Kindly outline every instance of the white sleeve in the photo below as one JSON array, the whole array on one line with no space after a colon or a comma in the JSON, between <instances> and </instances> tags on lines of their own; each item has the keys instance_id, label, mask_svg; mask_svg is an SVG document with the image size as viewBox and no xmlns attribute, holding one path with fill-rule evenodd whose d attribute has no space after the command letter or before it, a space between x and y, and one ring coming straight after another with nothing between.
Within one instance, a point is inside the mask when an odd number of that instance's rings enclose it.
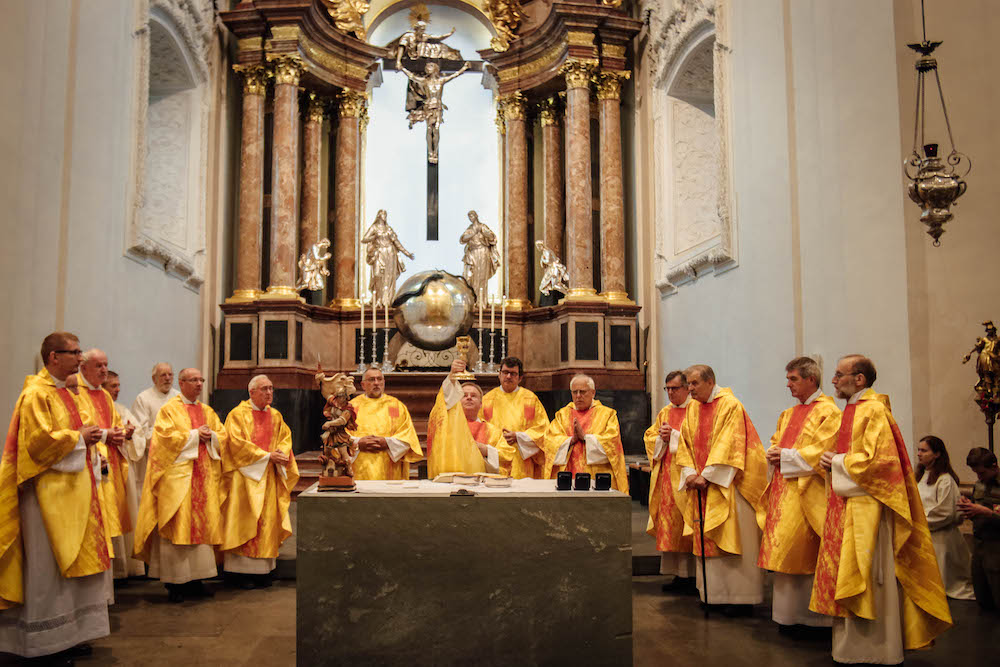
<instances>
[{"instance_id":1,"label":"white sleeve","mask_svg":"<svg viewBox=\"0 0 1000 667\"><path fill-rule=\"evenodd\" d=\"M680 429L672 429L670 435L669 450L671 454L675 454L678 450L679 443L680 437Z\"/></svg>"},{"instance_id":2,"label":"white sleeve","mask_svg":"<svg viewBox=\"0 0 1000 667\"><path fill-rule=\"evenodd\" d=\"M522 459L527 460L541 451L533 440L524 432L515 432L517 449Z\"/></svg>"},{"instance_id":3,"label":"white sleeve","mask_svg":"<svg viewBox=\"0 0 1000 667\"><path fill-rule=\"evenodd\" d=\"M869 495L851 478L844 465L844 459L847 454L838 454L833 457L832 464L832 485L834 492L843 497L855 497Z\"/></svg>"},{"instance_id":4,"label":"white sleeve","mask_svg":"<svg viewBox=\"0 0 1000 667\"><path fill-rule=\"evenodd\" d=\"M684 491L687 487L687 480L692 477L697 476L697 472L693 468L687 467L683 467L680 474L680 481L678 487L678 491Z\"/></svg>"},{"instance_id":5,"label":"white sleeve","mask_svg":"<svg viewBox=\"0 0 1000 667\"><path fill-rule=\"evenodd\" d=\"M596 436L588 434L585 435L586 453L586 457L588 465L592 465L605 464L609 462L607 455Z\"/></svg>"},{"instance_id":6,"label":"white sleeve","mask_svg":"<svg viewBox=\"0 0 1000 667\"><path fill-rule=\"evenodd\" d=\"M956 509L958 494L958 488L954 481L948 473L943 473L938 479L935 486L935 498L933 503L925 503L924 508L930 530L937 530L951 526L956 521Z\"/></svg>"},{"instance_id":7,"label":"white sleeve","mask_svg":"<svg viewBox=\"0 0 1000 667\"><path fill-rule=\"evenodd\" d=\"M653 460L661 460L665 454L668 449L667 443L663 441L662 437L658 436L655 441L653 454L652 456Z\"/></svg>"},{"instance_id":8,"label":"white sleeve","mask_svg":"<svg viewBox=\"0 0 1000 667\"><path fill-rule=\"evenodd\" d=\"M486 445L487 453L484 457L486 468L486 472L491 473L499 473L500 469L499 462L499 453L497 448L490 445Z\"/></svg>"},{"instance_id":9,"label":"white sleeve","mask_svg":"<svg viewBox=\"0 0 1000 667\"><path fill-rule=\"evenodd\" d=\"M193 460L198 457L199 435L196 429L189 430L189 437L181 451L178 455L174 462L175 464Z\"/></svg>"},{"instance_id":10,"label":"white sleeve","mask_svg":"<svg viewBox=\"0 0 1000 667\"><path fill-rule=\"evenodd\" d=\"M262 457L252 464L239 468L240 473L246 477L256 481L260 481L265 473L267 465L270 459L270 453L265 453Z\"/></svg>"},{"instance_id":11,"label":"white sleeve","mask_svg":"<svg viewBox=\"0 0 1000 667\"><path fill-rule=\"evenodd\" d=\"M385 437L386 444L387 444L389 457L394 462L399 462L410 449L410 445L407 443L397 438L391 437Z\"/></svg>"},{"instance_id":12,"label":"white sleeve","mask_svg":"<svg viewBox=\"0 0 1000 667\"><path fill-rule=\"evenodd\" d=\"M86 446L81 434L78 439L76 446L60 460L51 466L51 469L60 472L78 472L84 470L84 466L86 461Z\"/></svg>"},{"instance_id":13,"label":"white sleeve","mask_svg":"<svg viewBox=\"0 0 1000 667\"><path fill-rule=\"evenodd\" d=\"M780 454L780 464L779 468L783 477L792 479L816 474L815 470L807 463L798 451L792 448L783 448Z\"/></svg>"},{"instance_id":14,"label":"white sleeve","mask_svg":"<svg viewBox=\"0 0 1000 667\"><path fill-rule=\"evenodd\" d=\"M210 458L217 460L222 460L219 452L218 439L217 434L213 431L210 439L206 447Z\"/></svg>"},{"instance_id":15,"label":"white sleeve","mask_svg":"<svg viewBox=\"0 0 1000 667\"><path fill-rule=\"evenodd\" d=\"M728 488L734 480L737 470L735 467L722 464L716 464L714 465L706 466L703 470L701 474L706 480L721 487Z\"/></svg>"},{"instance_id":16,"label":"white sleeve","mask_svg":"<svg viewBox=\"0 0 1000 667\"><path fill-rule=\"evenodd\" d=\"M461 387L458 382L450 374L443 382L441 388L445 402L446 408L449 410L461 401L463 393Z\"/></svg>"},{"instance_id":17,"label":"white sleeve","mask_svg":"<svg viewBox=\"0 0 1000 667\"><path fill-rule=\"evenodd\" d=\"M570 445L572 441L572 437L567 437L560 445L556 453L554 461L554 465L559 466L566 465L568 458Z\"/></svg>"}]
</instances>

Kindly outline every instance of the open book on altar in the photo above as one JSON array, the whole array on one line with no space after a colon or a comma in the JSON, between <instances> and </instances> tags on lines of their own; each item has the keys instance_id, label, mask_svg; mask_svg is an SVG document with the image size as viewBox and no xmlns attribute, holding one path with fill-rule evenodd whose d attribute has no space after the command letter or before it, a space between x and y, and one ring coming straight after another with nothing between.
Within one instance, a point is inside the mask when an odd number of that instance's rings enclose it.
<instances>
[{"instance_id":1,"label":"open book on altar","mask_svg":"<svg viewBox=\"0 0 1000 667\"><path fill-rule=\"evenodd\" d=\"M438 474L432 481L436 483L447 483L471 486L477 486L481 484L490 487L509 487L512 483L512 478L501 474L493 473L474 473L451 472Z\"/></svg>"}]
</instances>

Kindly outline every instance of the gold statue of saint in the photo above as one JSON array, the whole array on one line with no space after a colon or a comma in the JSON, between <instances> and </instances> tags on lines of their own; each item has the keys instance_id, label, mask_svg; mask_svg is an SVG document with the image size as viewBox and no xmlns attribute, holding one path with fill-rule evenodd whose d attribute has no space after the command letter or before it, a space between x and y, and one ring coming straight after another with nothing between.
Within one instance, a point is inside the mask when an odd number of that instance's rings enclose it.
<instances>
[{"instance_id":1,"label":"gold statue of saint","mask_svg":"<svg viewBox=\"0 0 1000 667\"><path fill-rule=\"evenodd\" d=\"M976 365L979 380L975 387L976 392L980 394L980 397L993 402L1000 400L1000 341L997 334L997 328L990 319L982 323L986 330L986 334L978 338L974 347L963 359L963 364L968 362L974 353L978 353Z\"/></svg>"}]
</instances>

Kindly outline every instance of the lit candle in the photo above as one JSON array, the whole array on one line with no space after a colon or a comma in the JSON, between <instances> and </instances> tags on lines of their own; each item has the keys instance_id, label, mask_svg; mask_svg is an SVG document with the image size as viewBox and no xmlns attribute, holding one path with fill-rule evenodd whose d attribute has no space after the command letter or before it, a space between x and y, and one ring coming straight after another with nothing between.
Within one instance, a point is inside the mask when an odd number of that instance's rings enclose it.
<instances>
[{"instance_id":1,"label":"lit candle","mask_svg":"<svg viewBox=\"0 0 1000 667\"><path fill-rule=\"evenodd\" d=\"M479 313L479 324L478 328L481 329L483 328L483 290L480 288L478 301Z\"/></svg>"},{"instance_id":2,"label":"lit candle","mask_svg":"<svg viewBox=\"0 0 1000 667\"><path fill-rule=\"evenodd\" d=\"M494 296L490 296L490 303L491 317L490 321L491 325L490 329L493 331L495 327L495 310L496 300Z\"/></svg>"},{"instance_id":3,"label":"lit candle","mask_svg":"<svg viewBox=\"0 0 1000 667\"><path fill-rule=\"evenodd\" d=\"M506 302L507 298L505 294L501 303L501 326L502 336L506 333L505 317L506 309Z\"/></svg>"}]
</instances>

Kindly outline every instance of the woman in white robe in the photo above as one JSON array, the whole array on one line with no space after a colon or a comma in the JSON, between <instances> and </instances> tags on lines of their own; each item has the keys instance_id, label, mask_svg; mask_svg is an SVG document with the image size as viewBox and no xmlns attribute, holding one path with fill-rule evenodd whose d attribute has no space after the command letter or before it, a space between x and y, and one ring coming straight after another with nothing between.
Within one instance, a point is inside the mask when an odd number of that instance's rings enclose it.
<instances>
[{"instance_id":1,"label":"woman in white robe","mask_svg":"<svg viewBox=\"0 0 1000 667\"><path fill-rule=\"evenodd\" d=\"M919 442L917 450L918 463L916 474L919 491L928 523L935 552L947 595L952 599L971 600L975 599L971 583L971 555L965 538L958 529L963 520L956 510L959 496L958 480L951 466L949 457L943 441L935 436L927 436Z\"/></svg>"}]
</instances>

